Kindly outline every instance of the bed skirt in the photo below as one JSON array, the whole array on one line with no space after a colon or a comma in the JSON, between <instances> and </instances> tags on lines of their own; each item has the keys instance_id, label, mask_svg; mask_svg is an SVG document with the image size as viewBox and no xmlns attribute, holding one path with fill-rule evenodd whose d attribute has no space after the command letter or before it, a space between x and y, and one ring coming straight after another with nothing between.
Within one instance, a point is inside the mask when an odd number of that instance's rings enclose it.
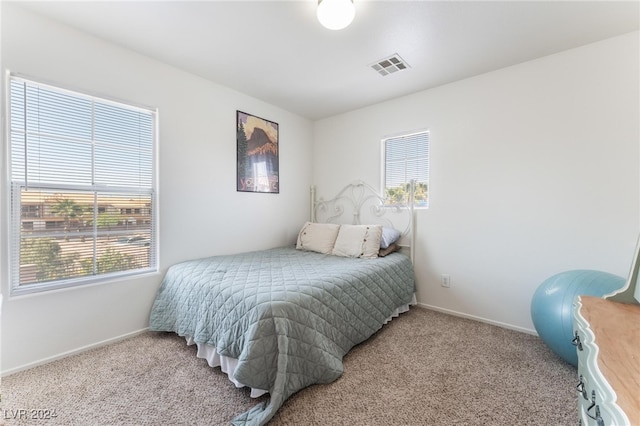
<instances>
[{"instance_id":1,"label":"bed skirt","mask_svg":"<svg viewBox=\"0 0 640 426\"><path fill-rule=\"evenodd\" d=\"M191 336L186 336L185 338L188 345L197 344L197 358L205 359L210 367L221 367L221 371L228 375L229 380L238 388L246 387L234 378L234 372L239 360L233 358L219 355L214 346L206 344L202 344L195 342ZM384 325L403 313L408 311L412 305L417 304L415 292L410 303L398 307L385 321ZM269 392L270 391L266 390L251 388L251 392L250 397L257 398Z\"/></svg>"}]
</instances>

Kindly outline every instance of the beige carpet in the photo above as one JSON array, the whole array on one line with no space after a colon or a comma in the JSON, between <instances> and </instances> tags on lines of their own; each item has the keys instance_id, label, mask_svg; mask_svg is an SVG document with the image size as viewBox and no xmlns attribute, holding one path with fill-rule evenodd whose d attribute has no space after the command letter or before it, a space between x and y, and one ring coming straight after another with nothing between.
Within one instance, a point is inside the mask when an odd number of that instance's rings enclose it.
<instances>
[{"instance_id":1,"label":"beige carpet","mask_svg":"<svg viewBox=\"0 0 640 426\"><path fill-rule=\"evenodd\" d=\"M270 423L274 425L571 425L577 425L576 370L554 354L537 337L414 307L386 326L369 340L353 349L344 359L344 374L334 383L309 387L290 398ZM245 389L236 389L220 370L208 367L205 360L195 358L195 346L187 347L183 339L169 333L147 333L140 336L87 352L3 378L0 424L64 425L207 425L228 424L233 417L256 404ZM12 420L24 410L28 416L47 413L30 410L50 410L58 416L51 420Z\"/></svg>"}]
</instances>

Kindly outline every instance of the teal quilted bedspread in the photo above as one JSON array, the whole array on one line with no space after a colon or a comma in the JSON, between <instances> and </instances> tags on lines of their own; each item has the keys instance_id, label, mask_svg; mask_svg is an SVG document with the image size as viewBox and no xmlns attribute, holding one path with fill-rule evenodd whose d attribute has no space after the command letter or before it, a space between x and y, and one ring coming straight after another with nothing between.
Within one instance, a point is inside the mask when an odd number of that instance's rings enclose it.
<instances>
[{"instance_id":1,"label":"teal quilted bedspread","mask_svg":"<svg viewBox=\"0 0 640 426\"><path fill-rule=\"evenodd\" d=\"M234 418L233 424L260 425L267 423L288 397L309 385L334 381L343 373L342 357L354 346L368 338L379 329L396 308L411 301L415 288L413 268L409 258L398 253L375 259L358 259L325 255L286 247L240 254L214 257L184 262L170 267L159 290L150 315L150 329L156 331L170 331L216 347L218 354L239 359L234 378L245 385L270 391L270 400Z\"/></svg>"}]
</instances>

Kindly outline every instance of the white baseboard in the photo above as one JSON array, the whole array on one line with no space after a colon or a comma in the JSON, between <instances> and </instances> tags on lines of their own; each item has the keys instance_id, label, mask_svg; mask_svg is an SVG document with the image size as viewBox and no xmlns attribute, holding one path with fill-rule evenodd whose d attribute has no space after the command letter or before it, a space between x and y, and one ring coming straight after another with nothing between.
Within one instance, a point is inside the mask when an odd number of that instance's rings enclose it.
<instances>
[{"instance_id":1,"label":"white baseboard","mask_svg":"<svg viewBox=\"0 0 640 426\"><path fill-rule=\"evenodd\" d=\"M416 306L423 308L448 314L455 316L473 320L486 323L508 329L520 332L537 336L539 334L534 330L525 328L480 317L439 307L421 303L418 303Z\"/></svg>"},{"instance_id":2,"label":"white baseboard","mask_svg":"<svg viewBox=\"0 0 640 426\"><path fill-rule=\"evenodd\" d=\"M69 351L50 357L26 364L7 370L0 371L0 377L8 376L37 366L46 364L60 359L96 348L117 342L146 332L149 328L146 328L105 340ZM537 335L537 331L515 326L509 324L491 320L484 318L430 305L422 303L418 303L414 306L456 316L482 322L508 329L528 334Z\"/></svg>"},{"instance_id":3,"label":"white baseboard","mask_svg":"<svg viewBox=\"0 0 640 426\"><path fill-rule=\"evenodd\" d=\"M128 333L92 344L88 345L69 351L26 364L7 370L2 370L0 373L0 377L5 377L37 366L46 364L60 359L96 348L117 342L143 333L147 331L149 327Z\"/></svg>"}]
</instances>

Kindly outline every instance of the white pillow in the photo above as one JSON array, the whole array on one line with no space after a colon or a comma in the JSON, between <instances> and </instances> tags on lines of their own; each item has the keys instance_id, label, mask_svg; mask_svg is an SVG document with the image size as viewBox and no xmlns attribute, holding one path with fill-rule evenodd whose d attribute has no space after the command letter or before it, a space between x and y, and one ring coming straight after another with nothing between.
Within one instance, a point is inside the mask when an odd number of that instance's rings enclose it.
<instances>
[{"instance_id":1,"label":"white pillow","mask_svg":"<svg viewBox=\"0 0 640 426\"><path fill-rule=\"evenodd\" d=\"M401 232L393 228L387 227L382 227L382 233L380 245L380 248L385 249L391 245L399 240L401 236Z\"/></svg>"},{"instance_id":2,"label":"white pillow","mask_svg":"<svg viewBox=\"0 0 640 426\"><path fill-rule=\"evenodd\" d=\"M338 235L334 245L332 255L348 257L377 258L380 247L380 241L382 233L382 225L341 225L339 229Z\"/></svg>"},{"instance_id":3,"label":"white pillow","mask_svg":"<svg viewBox=\"0 0 640 426\"><path fill-rule=\"evenodd\" d=\"M298 237L296 247L298 249L313 251L326 254L331 254L339 231L340 225L336 224L306 222L300 231Z\"/></svg>"}]
</instances>

